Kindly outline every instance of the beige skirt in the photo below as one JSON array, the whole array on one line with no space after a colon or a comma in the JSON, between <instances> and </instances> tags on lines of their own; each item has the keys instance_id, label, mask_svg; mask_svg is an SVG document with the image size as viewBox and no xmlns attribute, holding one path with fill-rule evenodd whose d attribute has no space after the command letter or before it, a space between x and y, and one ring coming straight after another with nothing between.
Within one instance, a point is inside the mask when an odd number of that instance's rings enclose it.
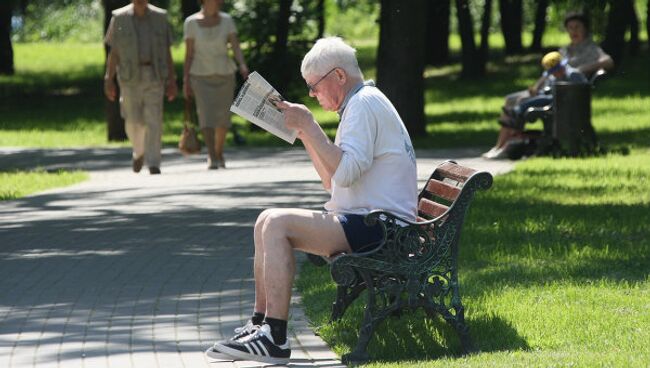
<instances>
[{"instance_id":1,"label":"beige skirt","mask_svg":"<svg viewBox=\"0 0 650 368\"><path fill-rule=\"evenodd\" d=\"M195 98L197 112L200 128L215 128L219 127L228 128L231 126L231 118L230 107L234 98L235 80L235 74L229 75L190 76L191 87Z\"/></svg>"}]
</instances>

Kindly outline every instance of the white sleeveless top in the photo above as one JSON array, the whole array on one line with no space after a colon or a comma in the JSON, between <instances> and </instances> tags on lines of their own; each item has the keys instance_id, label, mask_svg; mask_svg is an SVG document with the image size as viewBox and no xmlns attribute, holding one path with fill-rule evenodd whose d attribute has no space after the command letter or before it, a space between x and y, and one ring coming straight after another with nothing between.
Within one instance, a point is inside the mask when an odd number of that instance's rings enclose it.
<instances>
[{"instance_id":1,"label":"white sleeveless top","mask_svg":"<svg viewBox=\"0 0 650 368\"><path fill-rule=\"evenodd\" d=\"M194 39L194 56L190 70L190 74L195 76L222 75L228 75L234 73L237 69L233 60L229 57L227 44L229 35L237 32L235 24L231 16L224 12L220 12L220 22L216 26L205 27L199 25L198 18L199 13L196 13L186 18L184 25L184 39Z\"/></svg>"}]
</instances>

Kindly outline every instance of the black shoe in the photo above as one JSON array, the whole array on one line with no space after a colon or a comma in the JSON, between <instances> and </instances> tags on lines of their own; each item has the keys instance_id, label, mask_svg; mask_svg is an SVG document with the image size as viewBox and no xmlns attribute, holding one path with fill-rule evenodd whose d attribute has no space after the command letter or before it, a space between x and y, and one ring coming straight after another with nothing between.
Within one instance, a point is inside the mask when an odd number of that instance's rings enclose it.
<instances>
[{"instance_id":1,"label":"black shoe","mask_svg":"<svg viewBox=\"0 0 650 368\"><path fill-rule=\"evenodd\" d=\"M282 345L277 345L274 341L270 331L270 326L265 324L258 328L253 333L238 340L231 340L224 342L217 342L210 351L224 353L232 357L247 360L257 361L272 364L287 364L290 359L291 351L288 340Z\"/></svg>"},{"instance_id":2,"label":"black shoe","mask_svg":"<svg viewBox=\"0 0 650 368\"><path fill-rule=\"evenodd\" d=\"M156 167L149 167L149 171L151 175L161 174L161 172L160 168Z\"/></svg>"},{"instance_id":3,"label":"black shoe","mask_svg":"<svg viewBox=\"0 0 650 368\"><path fill-rule=\"evenodd\" d=\"M135 173L139 173L141 170L143 166L144 160L144 156L140 156L139 158L134 158L132 161L132 168Z\"/></svg>"},{"instance_id":4,"label":"black shoe","mask_svg":"<svg viewBox=\"0 0 650 368\"><path fill-rule=\"evenodd\" d=\"M250 319L244 326L234 329L235 335L226 341L221 341L214 344L214 346L206 350L205 354L209 357L213 359L220 360L233 360L234 357L221 352L216 349L217 344L221 345L244 338L254 333L261 326L253 324Z\"/></svg>"}]
</instances>

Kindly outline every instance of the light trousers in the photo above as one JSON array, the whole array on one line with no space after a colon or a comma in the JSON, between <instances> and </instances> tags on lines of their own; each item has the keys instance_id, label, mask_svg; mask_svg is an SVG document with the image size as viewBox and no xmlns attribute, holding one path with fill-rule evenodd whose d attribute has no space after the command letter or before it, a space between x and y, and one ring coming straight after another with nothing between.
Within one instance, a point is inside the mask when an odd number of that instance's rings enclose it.
<instances>
[{"instance_id":1,"label":"light trousers","mask_svg":"<svg viewBox=\"0 0 650 368\"><path fill-rule=\"evenodd\" d=\"M152 67L143 65L140 69L141 80L139 82L120 85L120 100L121 114L125 121L125 129L132 146L134 159L144 156L145 164L149 167L160 167L161 159L161 146L163 118L164 81L158 80L155 75Z\"/></svg>"}]
</instances>

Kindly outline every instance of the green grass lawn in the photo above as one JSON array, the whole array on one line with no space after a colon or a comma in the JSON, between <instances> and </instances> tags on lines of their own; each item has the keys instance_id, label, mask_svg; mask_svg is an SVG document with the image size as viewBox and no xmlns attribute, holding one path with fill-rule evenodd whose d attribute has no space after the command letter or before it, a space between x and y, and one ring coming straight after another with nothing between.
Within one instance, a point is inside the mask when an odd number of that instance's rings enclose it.
<instances>
[{"instance_id":1,"label":"green grass lawn","mask_svg":"<svg viewBox=\"0 0 650 368\"><path fill-rule=\"evenodd\" d=\"M650 360L650 244L647 224L650 219L650 149L635 149L629 156L615 155L584 159L561 159L539 158L520 163L514 172L496 177L493 189L477 195L465 224L461 240L460 265L461 290L471 333L481 352L467 357L459 356L459 344L454 332L439 320L423 320L423 314L393 319L381 325L370 345L370 353L379 360L372 366L481 367L489 366L520 367L578 366L583 367L608 366L629 367L646 366ZM326 269L305 265L298 282L309 317L325 340L340 354L348 352L354 345L362 312L363 296L340 322L329 324L328 317L336 289Z\"/></svg>"},{"instance_id":2,"label":"green grass lawn","mask_svg":"<svg viewBox=\"0 0 650 368\"><path fill-rule=\"evenodd\" d=\"M35 170L33 171L11 171L7 172L0 171L0 201L16 199L27 195L49 189L71 185L88 179L88 174L80 171L59 171L49 172L41 170Z\"/></svg>"}]
</instances>

